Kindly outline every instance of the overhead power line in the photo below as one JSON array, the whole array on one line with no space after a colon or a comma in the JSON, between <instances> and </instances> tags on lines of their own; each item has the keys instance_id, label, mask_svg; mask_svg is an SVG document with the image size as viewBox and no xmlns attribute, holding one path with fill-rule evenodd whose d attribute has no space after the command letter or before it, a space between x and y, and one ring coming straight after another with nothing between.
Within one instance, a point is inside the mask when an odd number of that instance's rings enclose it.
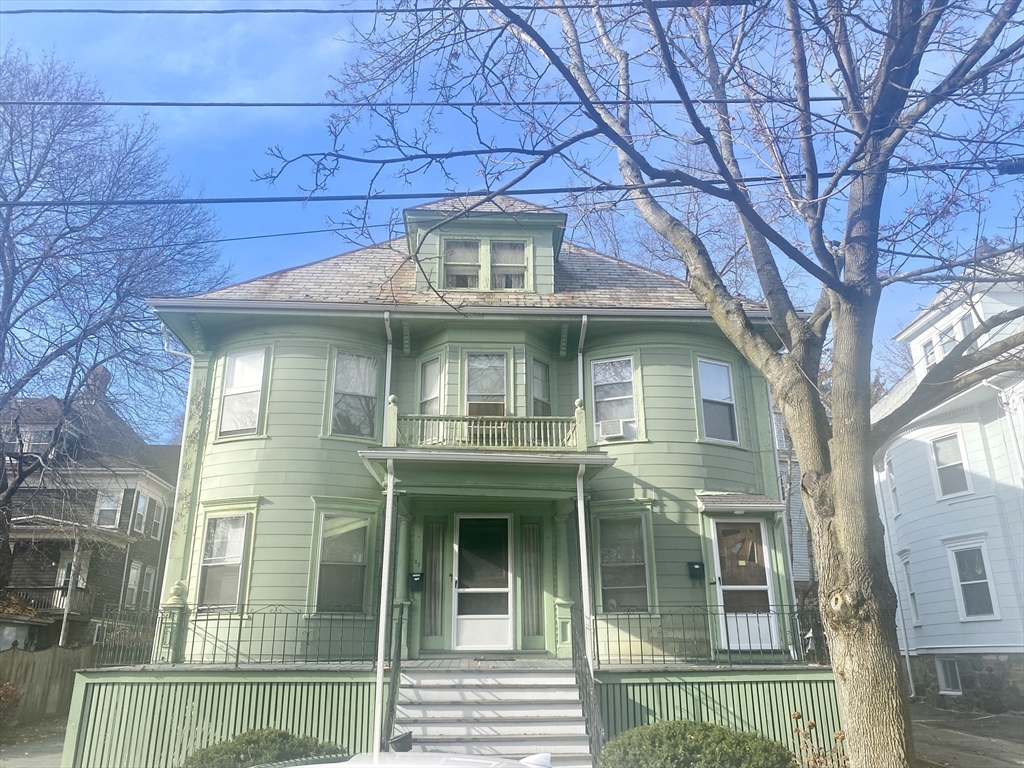
<instances>
[{"instance_id":1,"label":"overhead power line","mask_svg":"<svg viewBox=\"0 0 1024 768\"><path fill-rule=\"evenodd\" d=\"M337 202L369 202L419 200L433 200L458 196L482 196L494 193L487 189L457 193L438 191L411 193L381 193L338 195L305 195L207 198L186 198L103 200L34 200L0 201L0 207L34 208L47 207L63 208L173 205L203 205ZM638 189L664 190L690 187L690 184L671 182L655 182L641 185L615 184L602 184L585 186L512 189L502 193L517 196L622 192ZM973 170L1015 174L1017 165L1001 161L997 163L953 163L903 166L889 169L889 173L895 174ZM736 183L748 184L777 182L783 180L779 175L735 178ZM723 179L703 179L706 184L726 185ZM789 179L802 179L804 174L789 174ZM854 175L857 171L849 171L843 175Z\"/></svg>"},{"instance_id":2,"label":"overhead power line","mask_svg":"<svg viewBox=\"0 0 1024 768\"><path fill-rule=\"evenodd\" d=\"M393 7L337 8L193 8L189 9L171 8L21 8L0 10L0 15L58 14L143 15L217 15L250 14L343 15L397 15L401 14L418 15L486 10L476 3L442 7L426 7L404 8ZM663 9L691 7L704 4L704 0L665 0L651 4L656 8ZM629 8L640 10L638 2L603 2L601 8L606 9ZM559 9L593 11L593 5L589 3L570 4L559 5ZM747 5L751 0L713 0L712 5ZM539 10L536 5L508 5L509 10L527 12Z\"/></svg>"},{"instance_id":3,"label":"overhead power line","mask_svg":"<svg viewBox=\"0 0 1024 768\"><path fill-rule=\"evenodd\" d=\"M123 107L274 108L353 108L371 106L366 101L352 102L333 101L311 102L236 102L196 101L90 100L84 101L62 100L0 100L0 106L100 106ZM583 102L576 100L515 100L509 101L393 101L372 103L373 107L436 107L441 106L457 108L488 107L514 107L583 106ZM597 100L589 103L611 106L634 105L640 106L681 105L682 101L678 99L633 99L629 100ZM693 99L694 103L710 105L717 104L795 104L797 99ZM841 102L842 97L810 97L811 102Z\"/></svg>"}]
</instances>

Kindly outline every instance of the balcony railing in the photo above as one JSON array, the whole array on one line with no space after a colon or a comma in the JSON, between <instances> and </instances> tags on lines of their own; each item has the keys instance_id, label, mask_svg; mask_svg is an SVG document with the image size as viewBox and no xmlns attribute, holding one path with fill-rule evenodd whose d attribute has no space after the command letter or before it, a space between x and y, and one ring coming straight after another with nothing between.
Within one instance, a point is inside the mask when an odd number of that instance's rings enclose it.
<instances>
[{"instance_id":1,"label":"balcony railing","mask_svg":"<svg viewBox=\"0 0 1024 768\"><path fill-rule=\"evenodd\" d=\"M574 415L570 417L509 417L430 415L398 415L397 403L393 395L388 407L385 432L385 447L445 448L459 448L547 452L554 451L587 451L585 414L579 401Z\"/></svg>"},{"instance_id":2,"label":"balcony railing","mask_svg":"<svg viewBox=\"0 0 1024 768\"><path fill-rule=\"evenodd\" d=\"M728 611L719 606L662 606L658 612L601 614L594 617L595 656L599 666L687 664L757 664L830 663L822 625L816 612L777 608L758 613L740 613Z\"/></svg>"},{"instance_id":3,"label":"balcony railing","mask_svg":"<svg viewBox=\"0 0 1024 768\"><path fill-rule=\"evenodd\" d=\"M9 587L4 590L5 595L11 596L33 609L39 614L63 613L68 606L68 596L69 588L65 586L55 586L51 587ZM91 615L93 606L94 594L86 588L76 588L71 591L69 613L81 615Z\"/></svg>"},{"instance_id":4,"label":"balcony railing","mask_svg":"<svg viewBox=\"0 0 1024 768\"><path fill-rule=\"evenodd\" d=\"M376 658L377 618L375 608L368 613L313 613L304 605L248 604L239 612L213 612L168 605L146 610L108 609L99 632L97 662L98 666L119 666L160 661L210 665L295 664L355 661L368 662ZM157 653L151 653L154 637L158 644Z\"/></svg>"}]
</instances>

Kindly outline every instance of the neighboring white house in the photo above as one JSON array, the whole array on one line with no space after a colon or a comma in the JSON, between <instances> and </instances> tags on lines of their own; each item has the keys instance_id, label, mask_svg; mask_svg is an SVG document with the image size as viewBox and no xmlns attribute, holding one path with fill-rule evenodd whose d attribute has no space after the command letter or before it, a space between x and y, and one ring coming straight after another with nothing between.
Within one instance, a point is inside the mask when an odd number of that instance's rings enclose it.
<instances>
[{"instance_id":1,"label":"neighboring white house","mask_svg":"<svg viewBox=\"0 0 1024 768\"><path fill-rule=\"evenodd\" d=\"M890 573L899 599L898 625L914 694L944 708L977 709L993 712L1022 708L1024 681L1024 599L1021 592L1024 567L1024 461L1021 441L1024 436L1024 370L1003 374L950 399L893 435L875 455L876 491L885 524ZM910 347L914 370L874 407L871 418L878 420L903 403L927 371L985 318L1022 304L1021 282L980 280L970 291L944 292L895 338ZM981 347L1022 328L1020 319L979 340Z\"/></svg>"}]
</instances>

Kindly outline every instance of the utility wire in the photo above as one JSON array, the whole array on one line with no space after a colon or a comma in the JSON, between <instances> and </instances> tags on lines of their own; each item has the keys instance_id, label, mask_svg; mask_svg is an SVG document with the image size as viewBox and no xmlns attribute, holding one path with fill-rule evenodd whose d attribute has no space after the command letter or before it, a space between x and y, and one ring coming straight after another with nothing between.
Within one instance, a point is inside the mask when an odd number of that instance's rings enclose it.
<instances>
[{"instance_id":1,"label":"utility wire","mask_svg":"<svg viewBox=\"0 0 1024 768\"><path fill-rule=\"evenodd\" d=\"M312 107L353 108L370 106L377 107L455 107L459 108L488 107L584 106L584 102L569 100L488 101L401 101L375 102L371 105L365 101L355 102L327 101L321 102L257 102L177 101L144 101L128 100L118 101L96 100L83 101L61 100L0 100L0 106L67 106L164 107L263 108L308 108ZM597 100L588 103L610 106L635 105L641 106L682 105L683 101L676 99L633 99L629 100ZM720 104L796 104L796 99L693 99L694 103L709 105ZM810 97L811 102L842 102L842 97Z\"/></svg>"}]
</instances>

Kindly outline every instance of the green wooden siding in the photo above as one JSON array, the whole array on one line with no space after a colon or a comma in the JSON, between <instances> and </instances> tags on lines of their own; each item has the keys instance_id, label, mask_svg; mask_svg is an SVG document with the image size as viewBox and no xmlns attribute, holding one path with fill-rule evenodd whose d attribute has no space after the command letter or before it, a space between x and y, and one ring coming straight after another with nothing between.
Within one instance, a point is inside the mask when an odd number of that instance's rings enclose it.
<instances>
[{"instance_id":1,"label":"green wooden siding","mask_svg":"<svg viewBox=\"0 0 1024 768\"><path fill-rule=\"evenodd\" d=\"M735 730L756 732L782 744L799 755L800 739L793 730L797 723L791 715L795 712L802 713L803 721L814 720L817 743L830 750L835 744L834 734L842 729L832 673L826 670L802 669L781 670L738 670L734 672L696 672L677 675L619 676L598 674L597 689L606 734L609 738L628 729L664 720L683 719L721 724Z\"/></svg>"},{"instance_id":2,"label":"green wooden siding","mask_svg":"<svg viewBox=\"0 0 1024 768\"><path fill-rule=\"evenodd\" d=\"M273 727L344 746L351 753L370 750L374 684L371 672L249 670L242 673L204 671L170 672L160 670L86 671L77 675L61 768L175 768L196 750L253 729Z\"/></svg>"}]
</instances>

